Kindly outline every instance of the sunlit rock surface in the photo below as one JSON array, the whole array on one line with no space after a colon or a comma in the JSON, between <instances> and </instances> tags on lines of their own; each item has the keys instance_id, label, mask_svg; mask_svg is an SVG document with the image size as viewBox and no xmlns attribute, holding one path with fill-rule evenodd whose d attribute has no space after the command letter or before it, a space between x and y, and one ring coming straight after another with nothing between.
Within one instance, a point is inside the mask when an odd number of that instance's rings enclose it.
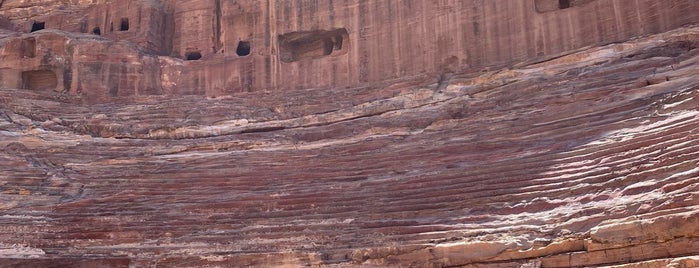
<instances>
[{"instance_id":1,"label":"sunlit rock surface","mask_svg":"<svg viewBox=\"0 0 699 268\"><path fill-rule=\"evenodd\" d=\"M6 0L0 2L0 267L243 267L252 266L409 267L695 267L699 265L699 30L699 2L693 1L311 1L30 1ZM41 21L45 28L31 32Z\"/></svg>"}]
</instances>

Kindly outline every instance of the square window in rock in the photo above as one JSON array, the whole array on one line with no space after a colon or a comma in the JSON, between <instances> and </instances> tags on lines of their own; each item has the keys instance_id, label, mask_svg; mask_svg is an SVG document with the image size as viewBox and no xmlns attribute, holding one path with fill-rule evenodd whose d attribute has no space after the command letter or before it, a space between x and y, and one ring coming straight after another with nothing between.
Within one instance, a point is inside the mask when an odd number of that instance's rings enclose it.
<instances>
[{"instance_id":1,"label":"square window in rock","mask_svg":"<svg viewBox=\"0 0 699 268\"><path fill-rule=\"evenodd\" d=\"M130 27L129 23L129 19L127 18L122 18L120 23L120 27L119 30L122 31L128 31Z\"/></svg>"},{"instance_id":2,"label":"square window in rock","mask_svg":"<svg viewBox=\"0 0 699 268\"><path fill-rule=\"evenodd\" d=\"M236 49L236 54L239 56L247 56L249 55L251 51L250 42L246 41L240 41Z\"/></svg>"},{"instance_id":3,"label":"square window in rock","mask_svg":"<svg viewBox=\"0 0 699 268\"><path fill-rule=\"evenodd\" d=\"M32 25L31 31L29 32L33 32L45 29L45 22L40 22L34 21Z\"/></svg>"}]
</instances>

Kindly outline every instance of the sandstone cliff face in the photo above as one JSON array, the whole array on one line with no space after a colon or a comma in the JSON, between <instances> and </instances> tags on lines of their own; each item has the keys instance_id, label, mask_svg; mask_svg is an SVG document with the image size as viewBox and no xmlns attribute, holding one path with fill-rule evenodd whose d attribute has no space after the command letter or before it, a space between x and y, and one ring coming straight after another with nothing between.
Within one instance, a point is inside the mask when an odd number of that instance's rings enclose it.
<instances>
[{"instance_id":1,"label":"sandstone cliff face","mask_svg":"<svg viewBox=\"0 0 699 268\"><path fill-rule=\"evenodd\" d=\"M699 7L696 1L467 1L41 1L4 0L0 6L0 92L0 267L246 267L250 266L387 267L696 267L699 263L699 97L699 29L696 25ZM30 32L42 22L45 29Z\"/></svg>"},{"instance_id":2,"label":"sandstone cliff face","mask_svg":"<svg viewBox=\"0 0 699 268\"><path fill-rule=\"evenodd\" d=\"M67 39L74 41L98 34L108 42L91 42L84 46L101 47L78 51L62 51L57 54L39 53L38 58L65 58L72 62L63 64L74 75L66 78L53 68L59 84L73 85L54 89L85 93L102 102L112 96L159 94L223 96L245 91L359 87L392 80L425 75L433 78L445 73L480 71L484 68L501 67L520 61L550 58L575 49L625 40L635 36L661 32L699 20L699 3L693 0L653 1L618 0L604 1L570 1L548 0L502 2L477 0L461 1L200 1L47 1L40 4L14 0L1 4L2 15L12 23L11 29L27 32L40 29L60 29ZM91 78L111 76L116 65L144 65L138 58L132 63L122 57L110 57L109 49L115 43L129 43L131 51L120 51L119 55L138 57L143 53L159 57L159 64L145 63L145 69L156 68L155 72L145 73L133 69L118 71L128 78L95 80ZM83 62L75 57L104 58L105 67ZM16 61L4 61L0 69L15 69ZM19 74L5 74L4 80L19 80ZM0 56L13 57L15 50L5 50ZM43 34L13 36L19 40ZM31 65L31 70L45 70L42 65ZM4 82L3 87L18 87L16 83ZM145 91L137 90L143 83L149 86Z\"/></svg>"}]
</instances>

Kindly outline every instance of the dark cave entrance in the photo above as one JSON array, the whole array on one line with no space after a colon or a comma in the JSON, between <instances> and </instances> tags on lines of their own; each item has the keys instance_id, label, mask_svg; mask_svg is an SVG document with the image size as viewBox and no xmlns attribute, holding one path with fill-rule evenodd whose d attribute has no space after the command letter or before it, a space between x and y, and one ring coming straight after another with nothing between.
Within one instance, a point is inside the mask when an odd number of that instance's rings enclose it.
<instances>
[{"instance_id":1,"label":"dark cave entrance","mask_svg":"<svg viewBox=\"0 0 699 268\"><path fill-rule=\"evenodd\" d=\"M289 33L279 36L280 58L282 62L291 62L308 59L315 59L324 57L332 54L337 55L347 53L347 41L349 37L349 33L346 29L342 28L328 31L318 31L296 32Z\"/></svg>"},{"instance_id":2,"label":"dark cave entrance","mask_svg":"<svg viewBox=\"0 0 699 268\"><path fill-rule=\"evenodd\" d=\"M559 0L559 9L563 9L570 8L571 6L571 0Z\"/></svg>"},{"instance_id":3,"label":"dark cave entrance","mask_svg":"<svg viewBox=\"0 0 699 268\"><path fill-rule=\"evenodd\" d=\"M202 56L201 52L197 51L190 51L185 53L185 59L188 60L198 60L202 58Z\"/></svg>"},{"instance_id":4,"label":"dark cave entrance","mask_svg":"<svg viewBox=\"0 0 699 268\"><path fill-rule=\"evenodd\" d=\"M240 41L238 44L236 51L236 54L239 56L247 56L249 55L251 51L250 42L246 41Z\"/></svg>"},{"instance_id":5,"label":"dark cave entrance","mask_svg":"<svg viewBox=\"0 0 699 268\"><path fill-rule=\"evenodd\" d=\"M129 19L127 18L122 18L120 23L120 27L119 30L122 31L128 31L130 27L129 23Z\"/></svg>"},{"instance_id":6,"label":"dark cave entrance","mask_svg":"<svg viewBox=\"0 0 699 268\"><path fill-rule=\"evenodd\" d=\"M40 22L34 21L32 25L31 31L29 32L33 32L45 29L45 22Z\"/></svg>"},{"instance_id":7,"label":"dark cave entrance","mask_svg":"<svg viewBox=\"0 0 699 268\"><path fill-rule=\"evenodd\" d=\"M101 31L99 27L95 27L92 31L92 33L95 35L99 35L97 36L101 35Z\"/></svg>"}]
</instances>

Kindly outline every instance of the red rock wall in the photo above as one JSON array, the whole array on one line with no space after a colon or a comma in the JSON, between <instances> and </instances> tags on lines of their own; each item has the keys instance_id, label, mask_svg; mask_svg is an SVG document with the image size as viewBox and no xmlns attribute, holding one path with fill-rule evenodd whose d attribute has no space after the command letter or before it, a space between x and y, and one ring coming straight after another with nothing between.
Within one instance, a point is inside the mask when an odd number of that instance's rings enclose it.
<instances>
[{"instance_id":1,"label":"red rock wall","mask_svg":"<svg viewBox=\"0 0 699 268\"><path fill-rule=\"evenodd\" d=\"M0 267L326 267L594 267L613 264L628 267L696 267L699 262L699 36L699 25L667 30L697 20L697 1L554 0L500 1L263 1L55 1L5 0L0 7L0 141ZM95 27L117 26L125 16L129 21L129 31L102 29L100 37L90 32ZM606 46L595 46L653 32L664 32ZM35 22L43 22L46 29L29 33ZM183 61L189 51L202 57Z\"/></svg>"},{"instance_id":2,"label":"red rock wall","mask_svg":"<svg viewBox=\"0 0 699 268\"><path fill-rule=\"evenodd\" d=\"M213 84L222 84L225 94L242 90L277 88L288 89L358 86L395 78L455 71L466 69L476 70L488 66L507 64L533 58L550 56L587 46L625 40L635 36L664 31L699 20L699 3L695 1L640 1L616 0L612 1L578 1L570 8L542 13L538 12L534 1L355 1L349 2L329 1L256 1L256 5L233 7L223 3L221 30L222 53L217 56L242 63L223 64L229 69L225 73L234 73L241 78L238 85L222 82L217 75L199 81L199 87L208 88L211 95L221 94ZM279 60L278 36L286 33L316 30L327 30L345 27L349 31L348 53L336 56L286 63ZM241 29L252 31L253 59L240 59L230 55L238 41L247 36L239 33ZM199 78L222 66L218 65L202 70L198 64L189 69L185 64L184 73L193 70ZM215 32L213 24L203 32ZM207 36L198 40L214 39Z\"/></svg>"},{"instance_id":3,"label":"red rock wall","mask_svg":"<svg viewBox=\"0 0 699 268\"><path fill-rule=\"evenodd\" d=\"M31 84L31 81L25 81L27 77L24 73L35 71L45 71L54 73L57 79L56 87L52 90L61 91L71 87L69 83L66 84L62 82L72 81L71 77L72 73L71 57L64 57L72 54L70 51L69 39L62 35L56 34L43 34L45 35L35 36L25 35L17 38L5 39L0 48L0 66L5 67L0 69L0 86L6 88L27 88L27 84Z\"/></svg>"},{"instance_id":4,"label":"red rock wall","mask_svg":"<svg viewBox=\"0 0 699 268\"><path fill-rule=\"evenodd\" d=\"M478 74L458 73L439 84L416 80L371 88L290 91L242 92L233 97L212 99L195 96L142 96L114 99L112 103L93 105L82 98L33 90L0 89L0 267L303 267L592 267L627 264L619 267L696 267L699 258L699 167L699 27L693 26L618 44L592 48L551 60ZM122 59L127 63L139 62L145 69L153 55ZM79 42L73 59L97 64L100 60L82 56ZM121 62L116 54L129 48L115 46L106 62ZM78 79L100 81L110 76ZM130 75L152 72L144 69Z\"/></svg>"},{"instance_id":5,"label":"red rock wall","mask_svg":"<svg viewBox=\"0 0 699 268\"><path fill-rule=\"evenodd\" d=\"M229 95L243 91L321 88L342 88L372 85L384 81L420 76L435 79L443 73L470 71L553 57L583 47L621 41L637 36L665 31L686 24L699 21L699 2L691 0L654 1L648 0L570 1L562 8L559 1L546 0L518 1L381 1L377 0L357 1L304 0L290 1L144 1L130 0L99 2L95 4L70 4L50 0L44 8L31 8L21 1L7 1L1 8L3 17L11 19L14 29L29 31L34 21L44 22L47 29L57 29L89 35L98 27L102 38L117 43L83 44L102 48L81 49L80 58L73 59L73 53L43 54L38 56L70 59L72 65L52 65L52 69L71 68L71 72L90 78L112 76L115 69L122 68L120 82L115 84L112 79L66 81L59 76L59 84L73 85L55 88L103 98L133 94L189 94L214 96ZM157 64L149 60L147 69L153 68L158 75L140 73L142 61L128 61L148 54L162 56ZM293 35L305 37L307 45L295 48L285 47L280 37ZM9 71L17 62L0 63L7 81L3 85L16 85L17 75ZM347 36L340 42L323 34L329 31L346 31ZM118 53L132 55L127 57L110 57L113 46L122 47ZM286 54L307 55L295 60L283 60ZM128 19L129 30L120 31L122 19ZM240 43L250 46L248 53L239 53ZM44 65L30 64L31 69L46 69ZM67 34L69 39L81 39L77 34ZM95 66L103 59L105 66Z\"/></svg>"},{"instance_id":6,"label":"red rock wall","mask_svg":"<svg viewBox=\"0 0 699 268\"><path fill-rule=\"evenodd\" d=\"M124 96L161 94L162 90L160 74L160 62L157 56L139 52L132 46L125 43L115 43L96 37L89 36L73 39L55 31L46 31L40 34L33 35L27 34L10 39L5 42L0 50L0 67L4 64L4 68L0 68L0 86L6 88L38 89L28 85L33 83L27 80L25 73L34 72L51 72L57 77L56 87L50 88L42 87L41 90L50 90L83 95L86 99L94 101L107 101L109 97Z\"/></svg>"},{"instance_id":7,"label":"red rock wall","mask_svg":"<svg viewBox=\"0 0 699 268\"><path fill-rule=\"evenodd\" d=\"M169 55L171 47L172 31L171 15L167 13L162 4L158 1L123 0L125 1L112 1L106 4L93 6L88 12L87 18L85 22L83 33L94 33L95 29L99 29L102 36L111 40L120 41L127 41L145 49L152 54L165 55Z\"/></svg>"},{"instance_id":8,"label":"red rock wall","mask_svg":"<svg viewBox=\"0 0 699 268\"><path fill-rule=\"evenodd\" d=\"M102 45L95 46L81 42L74 51L76 61L73 65L74 73L70 92L83 95L91 99L105 101L107 97L142 95L157 95L162 93L160 74L160 63L157 57L149 54L134 53L133 48L122 44Z\"/></svg>"}]
</instances>

